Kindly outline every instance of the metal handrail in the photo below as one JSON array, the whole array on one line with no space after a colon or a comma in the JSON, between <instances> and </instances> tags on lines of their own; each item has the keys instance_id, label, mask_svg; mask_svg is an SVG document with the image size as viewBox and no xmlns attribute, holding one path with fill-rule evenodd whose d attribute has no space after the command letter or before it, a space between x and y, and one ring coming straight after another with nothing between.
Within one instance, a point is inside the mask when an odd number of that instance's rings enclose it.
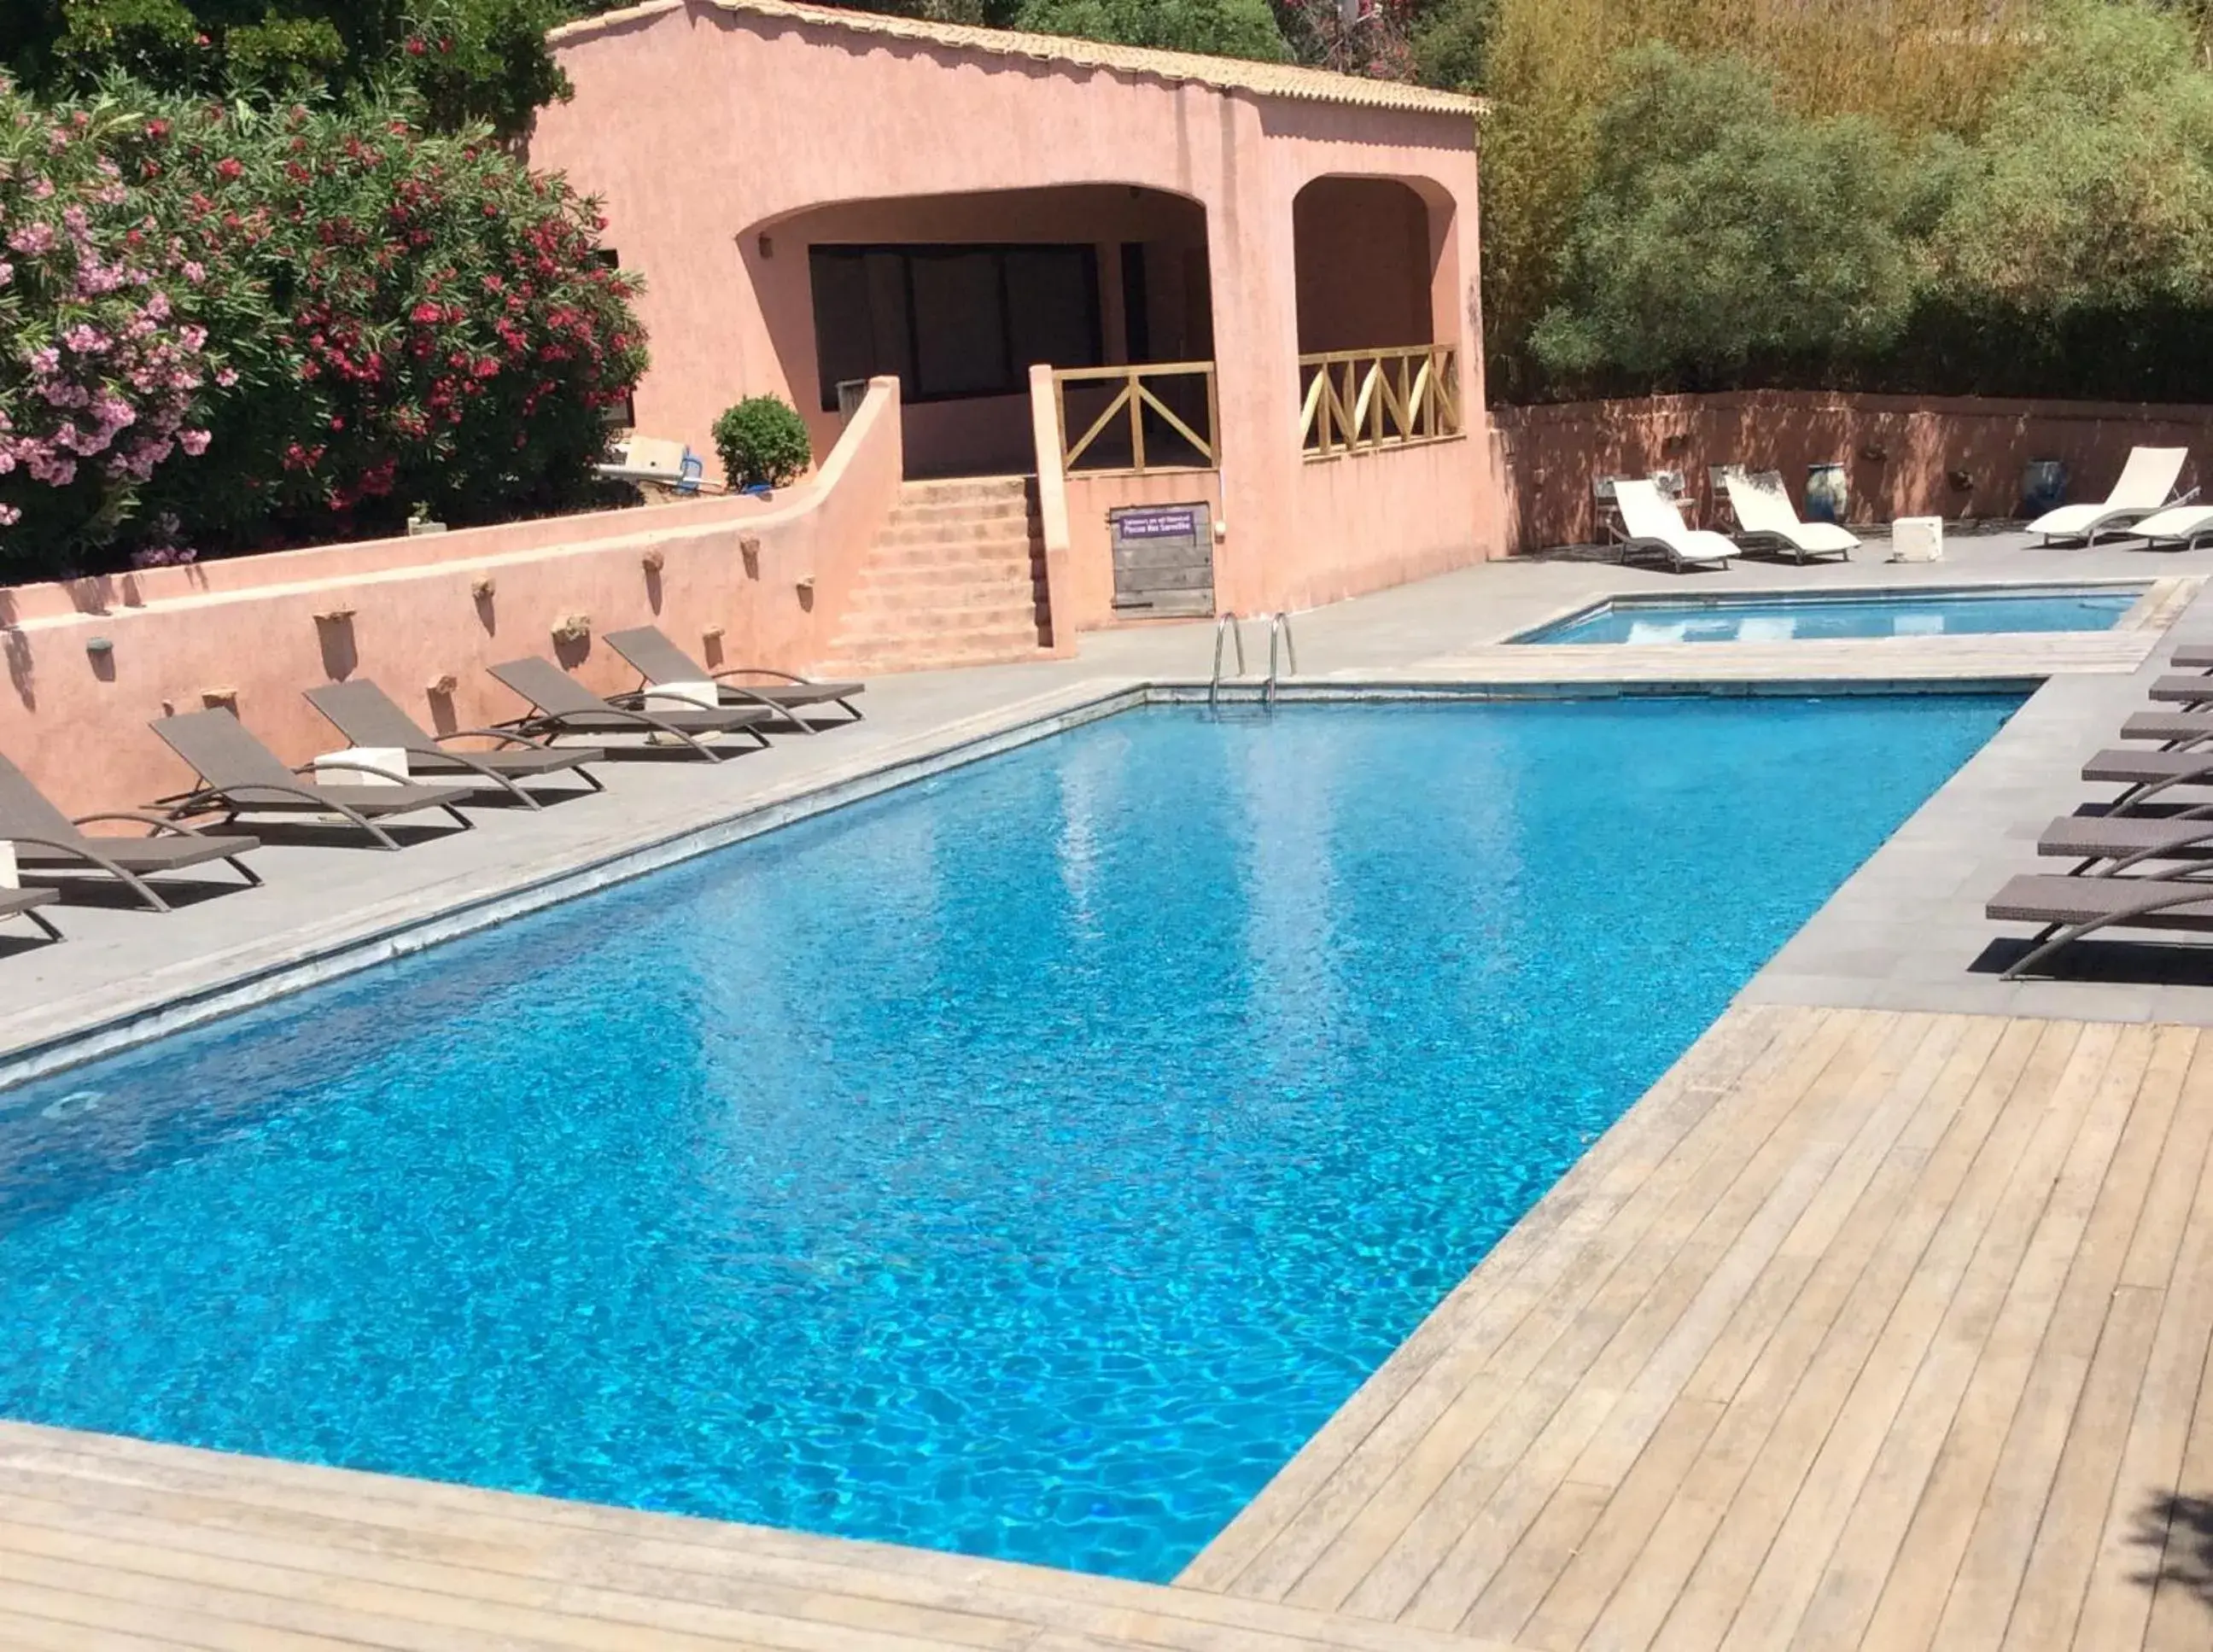
<instances>
[{"instance_id":1,"label":"metal handrail","mask_svg":"<svg viewBox=\"0 0 2213 1652\"><path fill-rule=\"evenodd\" d=\"M1295 638L1288 613L1278 611L1271 619L1269 668L1263 692L1263 704L1272 706L1277 694L1278 683L1277 644L1280 638L1292 676L1298 674Z\"/></svg>"},{"instance_id":2,"label":"metal handrail","mask_svg":"<svg viewBox=\"0 0 2213 1652\"><path fill-rule=\"evenodd\" d=\"M1212 673L1210 685L1208 703L1210 710L1216 706L1222 678L1222 643L1225 630L1235 643L1236 675L1241 678L1246 674L1247 668L1239 616L1232 610L1219 616L1216 631Z\"/></svg>"}]
</instances>

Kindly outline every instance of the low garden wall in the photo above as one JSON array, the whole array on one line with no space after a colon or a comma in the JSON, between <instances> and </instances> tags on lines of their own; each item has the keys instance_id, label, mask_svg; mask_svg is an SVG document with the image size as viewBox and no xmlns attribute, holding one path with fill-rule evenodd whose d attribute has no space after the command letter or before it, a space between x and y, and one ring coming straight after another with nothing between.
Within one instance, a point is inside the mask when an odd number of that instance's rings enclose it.
<instances>
[{"instance_id":1,"label":"low garden wall","mask_svg":"<svg viewBox=\"0 0 2213 1652\"><path fill-rule=\"evenodd\" d=\"M70 813L131 805L187 788L192 777L145 726L155 716L230 704L247 726L293 762L344 744L301 696L325 681L370 676L426 725L446 730L505 720L526 710L484 668L521 655L552 655L602 692L636 687L637 677L595 639L607 631L653 622L710 666L754 664L802 670L827 648L863 555L898 501L903 463L896 380L878 380L814 479L771 503L734 499L507 525L443 535L328 546L77 582L0 588L0 626L12 692L0 695L0 747ZM565 643L554 634L581 617L589 634Z\"/></svg>"},{"instance_id":2,"label":"low garden wall","mask_svg":"<svg viewBox=\"0 0 2213 1652\"><path fill-rule=\"evenodd\" d=\"M1505 515L1509 546L1516 554L1597 538L1591 484L1595 476L1681 470L1702 512L1711 513L1707 467L1728 463L1780 471L1802 509L1808 466L1833 461L1844 465L1852 522L1881 523L1905 515L1939 515L1949 520L2008 519L2021 515L2023 473L2031 460L2058 460L2067 466L2071 499L2103 497L2133 445L2180 446L2192 449L2180 485L2185 491L2213 478L2213 406L1987 399L1800 392L1749 392L1492 409L1507 483Z\"/></svg>"}]
</instances>

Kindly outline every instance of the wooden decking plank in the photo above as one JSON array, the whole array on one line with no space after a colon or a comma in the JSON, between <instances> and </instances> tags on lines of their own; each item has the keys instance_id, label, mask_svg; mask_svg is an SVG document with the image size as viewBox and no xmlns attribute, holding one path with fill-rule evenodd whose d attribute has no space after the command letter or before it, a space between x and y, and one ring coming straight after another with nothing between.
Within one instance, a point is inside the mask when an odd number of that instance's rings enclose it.
<instances>
[{"instance_id":1,"label":"wooden decking plank","mask_svg":"<svg viewBox=\"0 0 2213 1652\"><path fill-rule=\"evenodd\" d=\"M173 1591L149 1601L136 1586L139 1580L126 1572L113 1578L91 1569L26 1558L0 1551L0 1603L6 1610L61 1625L87 1637L110 1635L171 1647L202 1649L206 1652L362 1652L364 1648L392 1649L401 1643L379 1638L375 1620L357 1620L343 1637L305 1632L271 1624L241 1619L223 1611L222 1596L201 1591ZM546 1652L527 1643L492 1640L471 1652ZM61 1643L74 1648L85 1643L62 1637ZM450 1641L440 1652L460 1652Z\"/></svg>"},{"instance_id":2,"label":"wooden decking plank","mask_svg":"<svg viewBox=\"0 0 2213 1652\"><path fill-rule=\"evenodd\" d=\"M1113 1636L1143 1634L1118 1644L1166 1647L1322 1645L1392 1652L1430 1643L1466 1652L1466 1643L1232 1597L963 1557L491 1492L484 1512L446 1507L451 1486L46 1429L57 1439L96 1442L108 1451L82 1460L96 1463L143 1455L160 1464L164 1485L157 1490L105 1475L75 1485L94 1510L140 1510L148 1497L173 1497L178 1517L236 1531L311 1536L326 1544L405 1556L461 1558L475 1567L509 1567L527 1576L698 1594L691 1573L756 1601L755 1585L1033 1619ZM17 1466L0 1472L0 1491L21 1498L46 1490L66 1499L72 1487L66 1468ZM613 1515L625 1530L591 1530L556 1521L510 1518L497 1511L515 1508L564 1516L581 1512ZM898 1570L855 1562L878 1554L907 1562ZM419 1490L428 1508L411 1508L409 1495Z\"/></svg>"},{"instance_id":3,"label":"wooden decking plank","mask_svg":"<svg viewBox=\"0 0 2213 1652\"><path fill-rule=\"evenodd\" d=\"M390 1543L366 1544L328 1520L310 1533L296 1518L253 1520L250 1509L202 1497L166 1497L149 1511L122 1506L123 1498L57 1496L58 1486L28 1487L19 1483L0 1490L0 1520L34 1525L52 1532L122 1539L216 1559L265 1563L321 1576L345 1576L576 1616L654 1619L688 1614L700 1632L724 1634L718 1614L832 1624L857 1631L895 1631L950 1646L1016 1649L1035 1632L1033 1616L923 1604L911 1598L888 1602L840 1587L798 1587L762 1576L759 1568L729 1579L625 1563L534 1566L478 1551L464 1558L444 1544L413 1545L417 1552L397 1552Z\"/></svg>"},{"instance_id":4,"label":"wooden decking plank","mask_svg":"<svg viewBox=\"0 0 2213 1652\"><path fill-rule=\"evenodd\" d=\"M1649 1237L1672 1210L1703 1210L1721 1193L1849 1038L1874 1023L1866 1016L1844 1011L1826 1015L1801 1039L1756 1064L1747 1083L1708 1112L1602 1227L1546 1273L1514 1281L1469 1338L1475 1371L1464 1360L1453 1368L1460 1385L1422 1429L1379 1429L1374 1437L1238 1582L1236 1591L1334 1607L1402 1534L1539 1363L1581 1369L1576 1355L1563 1360L1563 1344L1581 1338L1591 1358L1611 1334L1605 1295L1624 1278L1637 1295L1668 1253Z\"/></svg>"},{"instance_id":5,"label":"wooden decking plank","mask_svg":"<svg viewBox=\"0 0 2213 1652\"><path fill-rule=\"evenodd\" d=\"M2116 1477L2164 1303L2162 1292L2125 1285L2115 1291L2068 1433L2002 1645L2022 1652L2071 1645L2086 1588L2112 1511Z\"/></svg>"},{"instance_id":6,"label":"wooden decking plank","mask_svg":"<svg viewBox=\"0 0 2213 1652\"><path fill-rule=\"evenodd\" d=\"M1610 1489L1597 1518L1573 1550L1552 1564L1551 1556L1529 1557L1519 1547L1460 1624L1460 1632L1496 1635L1542 1652L1572 1652L1675 1491L1726 1408L1719 1402L1679 1397L1621 1484ZM1527 1589L1518 1585L1517 1573L1530 1577Z\"/></svg>"},{"instance_id":7,"label":"wooden decking plank","mask_svg":"<svg viewBox=\"0 0 2213 1652\"><path fill-rule=\"evenodd\" d=\"M2085 1224L2076 1234L2056 1233L2063 1282L2026 1366L2026 1374L1935 1633L1939 1644L1994 1649L2002 1643L2023 1582L2044 1513L2077 1417L2077 1406L2112 1314L2123 1307L2142 1322L2138 1344L2147 1349L2158 1310L2157 1293L2135 1290L2126 1301L2116 1296L2117 1278L2144 1204L2172 1110L2155 1093L2140 1110L2136 1101L2143 1063L2132 1078L2118 1052L2107 1083L2129 1085L2131 1109ZM2149 1045L2152 1034L2131 1029L2141 1044Z\"/></svg>"},{"instance_id":8,"label":"wooden decking plank","mask_svg":"<svg viewBox=\"0 0 2213 1652\"><path fill-rule=\"evenodd\" d=\"M0 1569L28 1560L43 1578L76 1577L80 1592L123 1594L148 1605L203 1609L214 1616L341 1640L349 1633L412 1652L445 1652L445 1648L653 1648L655 1652L718 1652L735 1644L809 1652L938 1652L952 1647L1020 1646L1034 1631L984 1643L644 1597L462 1568L402 1561L261 1538L247 1540L180 1524L88 1512L73 1522L26 1524L22 1505L0 1510Z\"/></svg>"},{"instance_id":9,"label":"wooden decking plank","mask_svg":"<svg viewBox=\"0 0 2213 1652\"><path fill-rule=\"evenodd\" d=\"M7 1604L0 1606L0 1644L15 1652L204 1652L208 1643L177 1638L165 1633L162 1637L86 1625L80 1622L34 1616L27 1610ZM357 1643L347 1652L360 1652Z\"/></svg>"},{"instance_id":10,"label":"wooden decking plank","mask_svg":"<svg viewBox=\"0 0 2213 1652\"><path fill-rule=\"evenodd\" d=\"M1714 1204L1646 1299L1624 1319L1620 1329L1538 1436L1506 1469L1478 1517L1467 1522L1400 1618L1439 1629L1459 1623L1509 1554L1552 1487L1594 1458L1592 1478L1619 1478L1627 1468L1619 1442L1594 1452L1603 1426L1621 1418L1624 1437L1640 1446L1814 1201L1873 1100L1890 1092L1942 1024L1922 1016L1896 1019L1853 1060L1839 1058L1807 1093L1786 1126L1777 1129L1745 1174ZM1357 1593L1350 1605L1369 1609Z\"/></svg>"},{"instance_id":11,"label":"wooden decking plank","mask_svg":"<svg viewBox=\"0 0 2213 1652\"><path fill-rule=\"evenodd\" d=\"M1710 1408L1700 1442L1678 1463L1665 1455L1672 1478L1658 1479L1651 1450L1643 1458L1521 1637L1538 1647L1576 1646L1596 1624L1667 1515L1671 1536L1695 1537L1695 1543L1661 1544L1673 1551L1671 1571L1648 1566L1613 1618L1613 1631L1636 1643L1649 1638L1735 1485L1708 1476L1704 1499L1669 1515L1669 1508L1718 1428L1728 1426L1745 1443L1726 1456L1746 1468L1844 1307L1861 1291L1868 1265L1887 1247L1904 1258L1916 1256L1942 1204L1960 1181L2037 1041L2033 1027L1979 1017L1964 1026L1933 1081L1917 1098L1909 1116L1771 1335L1764 1338L1747 1367L1741 1353L1717 1345L1676 1402ZM1917 1085L1901 1083L1902 1096L1916 1099Z\"/></svg>"},{"instance_id":12,"label":"wooden decking plank","mask_svg":"<svg viewBox=\"0 0 2213 1652\"><path fill-rule=\"evenodd\" d=\"M2079 1649L2213 1643L2212 1556L2204 1530L2192 1528L2188 1515L2213 1503L2213 1150L2201 1162L2194 1200L2163 1295L2162 1311L2125 1443L2099 1552L2078 1618L2074 1645ZM2202 1124L2213 1123L2213 1099L2200 1094L2189 1116Z\"/></svg>"},{"instance_id":13,"label":"wooden decking plank","mask_svg":"<svg viewBox=\"0 0 2213 1652\"><path fill-rule=\"evenodd\" d=\"M1924 1634L1944 1598L1929 1599L1928 1552L1946 1547L1956 1564L1999 1442L1973 1436L1974 1425L2005 1429L2019 1387L1975 1380L1998 1331L2018 1344L2018 1318L2034 1307L2037 1327L2065 1265L2051 1237L2070 1220L2078 1233L2127 1113L2101 1070L2118 1043L2118 1027L2086 1026L2082 1051L2099 1052L2094 1064L2075 1061L2036 1112L2032 1135L1940 1317L1930 1326L1927 1300L1911 1319L1913 1342L1899 1347L1917 1367L1882 1369L1877 1391L1897 1396L1891 1423L1870 1426L1875 1453L1838 1479L1827 1506L1849 1506L1827 1564L1806 1601L1789 1601L1801 1616L1801 1643L1832 1646L1878 1632L1867 1625L1888 1610L1892 1633ZM2005 1371L2024 1371L2033 1342ZM1783 1595L1789 1580L1778 1576L1771 1586ZM2026 1306L2007 1319L2012 1300ZM2057 1202L2059 1221L2046 1221ZM1948 1572L1933 1586L1950 1586Z\"/></svg>"},{"instance_id":14,"label":"wooden decking plank","mask_svg":"<svg viewBox=\"0 0 2213 1652\"><path fill-rule=\"evenodd\" d=\"M1631 1201L1645 1195L1652 1174L1671 1158L1708 1109L1765 1063L1786 1058L1830 1017L1828 1012L1790 1012L1757 1006L1733 1009L1716 1022L1636 1106L1636 1122L1618 1121L1332 1418L1179 1576L1179 1584L1272 1598L1286 1587L1254 1566L1302 1515L1310 1527L1329 1529L1314 1513L1325 1503L1356 1507L1369 1493L1340 1473L1356 1455L1387 1460L1401 1442L1429 1426L1458 1383L1430 1367L1454 1354L1472 1325L1509 1285L1533 1273L1547 1278ZM1279 1563L1292 1579L1312 1558ZM1411 1393L1419 1384L1435 1399L1426 1406ZM1793 1037L1778 1047L1785 1028Z\"/></svg>"},{"instance_id":15,"label":"wooden decking plank","mask_svg":"<svg viewBox=\"0 0 2213 1652\"><path fill-rule=\"evenodd\" d=\"M1722 1643L1772 1552L1802 1558L1824 1551L1873 1448L1896 1436L1886 1434L1922 1350L1960 1314L1960 1292L1974 1303L1978 1271L2010 1279L2015 1244L2003 1216L2025 1183L2035 1188L2034 1206L2018 1221L2018 1246L2025 1246L2048 1178L2056 1172L2106 1065L2114 1030L2048 1027L1966 1181L1903 1281L1887 1269L1881 1282L1899 1290L1891 1302L1875 1293L1855 1304L1867 1317L1839 1321L1747 1465L1710 1451L1716 1481L1734 1483L1728 1508L1669 1612L1655 1643L1665 1649L1710 1649ZM1917 1420L1950 1417L1951 1398L1939 1388L1923 1395ZM1685 1490L1694 1502L1714 1498L1700 1465Z\"/></svg>"},{"instance_id":16,"label":"wooden decking plank","mask_svg":"<svg viewBox=\"0 0 2213 1652\"><path fill-rule=\"evenodd\" d=\"M1519 1640L1518 1631L1540 1603L1552 1582L1577 1552L1616 1491L1612 1486L1585 1484L1570 1479L1556 1484L1549 1498L1521 1533L1503 1563L1491 1573L1481 1592L1455 1626L1458 1632L1491 1636L1502 1640Z\"/></svg>"},{"instance_id":17,"label":"wooden decking plank","mask_svg":"<svg viewBox=\"0 0 2213 1652\"><path fill-rule=\"evenodd\" d=\"M1549 1302L1530 1315L1533 1324L1561 1327L1557 1336L1527 1338L1490 1407L1430 1459L1442 1475L1391 1479L1377 1499L1373 1519L1354 1524L1290 1597L1367 1616L1403 1618L1485 1508L1498 1483L1547 1431L1578 1441L1601 1419L1612 1395L1695 1295L1698 1282L1726 1251L1728 1236L1759 1204L1824 1112L1806 1099L1833 1071L1855 1072L1898 1025L1895 1016L1840 1015L1841 1040L1816 1040L1738 1109L1707 1117L1701 1132L1723 1138L1585 1302ZM1452 1611L1421 1619L1425 1626L1446 1628L1466 1608L1464 1600Z\"/></svg>"},{"instance_id":18,"label":"wooden decking plank","mask_svg":"<svg viewBox=\"0 0 2213 1652\"><path fill-rule=\"evenodd\" d=\"M1920 1171L1915 1198L1884 1233L1878 1255L1852 1283L1841 1308L1809 1298L1807 1313L1761 1357L1736 1393L1651 1538L1592 1625L1592 1643L1642 1648L1658 1639L1686 1588L1722 1562L1707 1556L1725 1521L1734 1521L1753 1534L1772 1533L1783 1504L1760 1510L1737 1507L1741 1491L1765 1454L1793 1460L1818 1420L1823 1426L1856 1398L1850 1393L1900 1296L1918 1277L1923 1294L1937 1299L1928 1316L1931 1328L1980 1231L1979 1204L1994 1199L2012 1172L2030 1132L2028 1095L2040 1103L2074 1055L2076 1029L2023 1023L2007 1028L1972 1086L1953 1127ZM1713 1599L1702 1609L1718 1615L1724 1592L1707 1581ZM1741 1587L1752 1568L1741 1551L1733 1557ZM1956 1253L1953 1265L1930 1272L1932 1251L1938 1262ZM1726 1621L1709 1626L1717 1642Z\"/></svg>"}]
</instances>

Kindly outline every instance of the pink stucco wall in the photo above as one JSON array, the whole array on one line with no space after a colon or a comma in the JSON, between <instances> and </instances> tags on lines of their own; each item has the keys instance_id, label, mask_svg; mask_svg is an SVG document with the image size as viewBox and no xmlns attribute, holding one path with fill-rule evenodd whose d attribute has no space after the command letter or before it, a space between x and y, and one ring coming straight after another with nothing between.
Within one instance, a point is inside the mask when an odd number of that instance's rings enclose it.
<instances>
[{"instance_id":1,"label":"pink stucco wall","mask_svg":"<svg viewBox=\"0 0 2213 1652\"><path fill-rule=\"evenodd\" d=\"M833 633L861 558L897 502L902 470L895 381L879 381L814 485L762 507L725 502L588 518L565 543L509 529L339 546L143 574L104 589L94 582L0 591L15 616L3 634L12 692L0 693L0 747L70 813L125 806L186 789L191 777L144 725L169 710L198 710L209 693L235 694L241 718L295 762L343 744L301 697L303 689L331 680L371 676L427 725L452 728L513 717L526 709L485 673L485 665L527 654L557 655L602 692L636 686L636 677L594 640L580 649L557 649L551 633L569 615L588 615L594 632L654 622L710 665L753 663L803 670ZM97 637L113 645L103 661L86 648ZM428 692L448 674L456 684L450 697ZM489 578L493 591L479 600L472 587Z\"/></svg>"},{"instance_id":2,"label":"pink stucco wall","mask_svg":"<svg viewBox=\"0 0 2213 1652\"><path fill-rule=\"evenodd\" d=\"M1594 539L1593 477L1682 470L1701 509L1710 510L1708 466L1731 463L1779 471L1801 506L1808 464L1841 460L1846 466L1852 521L1872 523L1928 514L1954 520L2012 517L2020 512L2024 466L2032 460L2058 459L2068 466L2073 498L2103 497L2134 445L2181 446L2193 450L2179 485L2185 491L2212 479L2204 466L2213 452L2213 407L1764 391L1700 396L1674 396L1492 410L1508 483L1501 509L1513 549L1522 552Z\"/></svg>"},{"instance_id":3,"label":"pink stucco wall","mask_svg":"<svg viewBox=\"0 0 2213 1652\"><path fill-rule=\"evenodd\" d=\"M863 32L840 26L693 4L599 20L561 32L556 52L577 89L574 101L543 112L531 155L604 201L610 243L643 275L655 363L637 399L640 427L699 444L716 412L744 393L777 393L803 406L819 399L811 349L796 350L795 298L804 276L803 216L862 202L874 216L893 199L1118 186L1180 196L1201 209L1222 421L1221 509L1231 527L1216 549L1217 600L1244 610L1283 606L1299 591L1363 588L1405 551L1318 532L1300 509L1308 491L1298 442L1300 332L1294 201L1315 180L1338 176L1406 179L1430 201L1433 336L1458 349L1463 408L1479 433L1484 404L1478 344L1477 154L1472 116L1302 101ZM1492 480L1478 440L1451 444L1399 472L1412 493L1394 505L1463 562L1496 552ZM1365 228L1309 216L1308 231L1338 238L1331 261L1357 266ZM1013 397L996 416L1018 442L1022 410ZM1104 242L1120 233L1101 220L1088 234Z\"/></svg>"}]
</instances>

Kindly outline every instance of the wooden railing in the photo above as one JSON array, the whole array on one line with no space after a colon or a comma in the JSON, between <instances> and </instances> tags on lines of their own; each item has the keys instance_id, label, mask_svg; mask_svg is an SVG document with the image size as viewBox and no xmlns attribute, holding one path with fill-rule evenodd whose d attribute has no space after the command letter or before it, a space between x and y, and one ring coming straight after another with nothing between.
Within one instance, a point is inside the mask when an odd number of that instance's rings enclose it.
<instances>
[{"instance_id":1,"label":"wooden railing","mask_svg":"<svg viewBox=\"0 0 2213 1652\"><path fill-rule=\"evenodd\" d=\"M1455 351L1449 346L1424 345L1404 348L1318 353L1302 357L1302 450L1315 458L1456 437L1461 433Z\"/></svg>"},{"instance_id":2,"label":"wooden railing","mask_svg":"<svg viewBox=\"0 0 2213 1652\"><path fill-rule=\"evenodd\" d=\"M1055 370L1053 377L1064 467L1070 472L1143 473L1152 469L1213 469L1219 466L1218 417L1213 362L1155 363ZM1088 419L1080 436L1070 440L1071 403L1078 420Z\"/></svg>"}]
</instances>

